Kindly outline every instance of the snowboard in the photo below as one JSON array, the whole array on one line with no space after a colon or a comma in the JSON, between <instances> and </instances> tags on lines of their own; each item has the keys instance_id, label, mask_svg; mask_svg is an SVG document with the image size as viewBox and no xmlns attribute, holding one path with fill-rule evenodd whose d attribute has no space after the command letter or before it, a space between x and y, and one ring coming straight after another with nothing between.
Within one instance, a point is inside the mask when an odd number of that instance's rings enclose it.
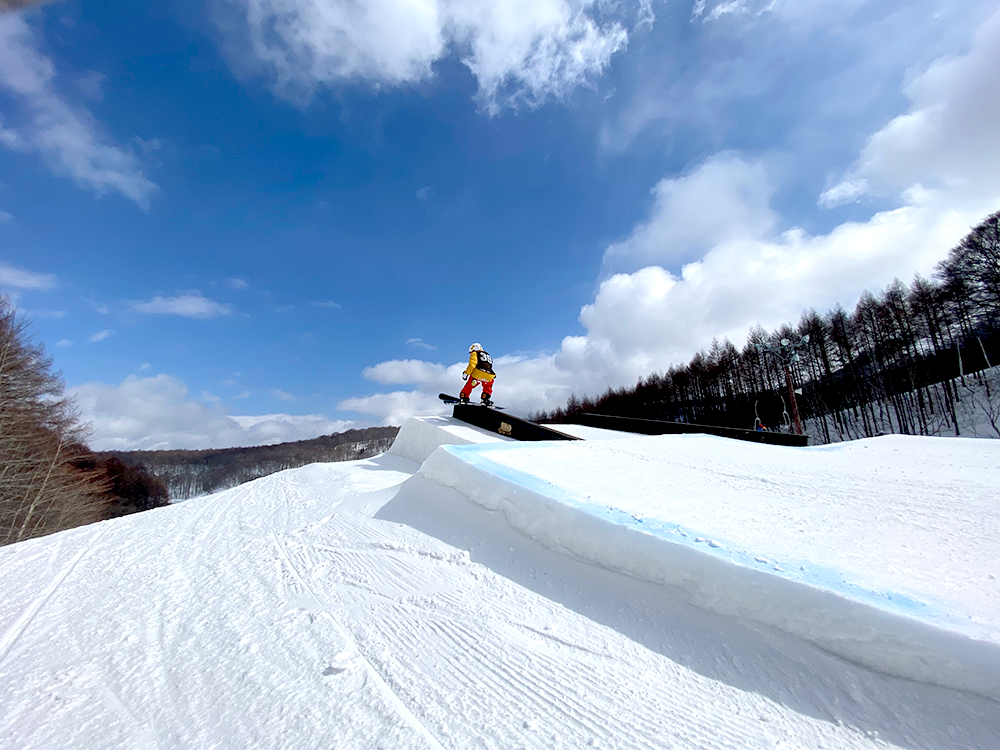
<instances>
[{"instance_id":1,"label":"snowboard","mask_svg":"<svg viewBox=\"0 0 1000 750\"><path fill-rule=\"evenodd\" d=\"M438 396L445 404L457 404L462 403L458 397L442 393ZM481 402L470 400L467 405L484 406ZM503 409L503 407L496 406L495 404L491 404L486 408Z\"/></svg>"}]
</instances>

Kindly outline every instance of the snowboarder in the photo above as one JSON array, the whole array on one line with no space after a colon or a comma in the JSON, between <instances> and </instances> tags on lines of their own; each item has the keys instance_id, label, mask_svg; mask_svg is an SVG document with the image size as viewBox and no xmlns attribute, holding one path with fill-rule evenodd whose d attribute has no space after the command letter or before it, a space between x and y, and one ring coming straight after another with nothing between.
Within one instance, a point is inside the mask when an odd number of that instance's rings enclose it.
<instances>
[{"instance_id":1,"label":"snowboarder","mask_svg":"<svg viewBox=\"0 0 1000 750\"><path fill-rule=\"evenodd\" d=\"M496 376L492 366L492 359L479 343L473 343L469 348L470 356L468 366L463 373L463 380L467 381L460 394L460 402L468 403L472 391L478 383L482 385L481 403L487 406L492 405L492 398L493 382Z\"/></svg>"}]
</instances>

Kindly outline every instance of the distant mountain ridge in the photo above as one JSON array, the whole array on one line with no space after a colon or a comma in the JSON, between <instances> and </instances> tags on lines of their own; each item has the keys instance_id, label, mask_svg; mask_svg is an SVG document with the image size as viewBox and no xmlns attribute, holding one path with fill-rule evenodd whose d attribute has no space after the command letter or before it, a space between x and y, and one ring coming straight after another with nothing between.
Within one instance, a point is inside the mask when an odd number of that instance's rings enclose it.
<instances>
[{"instance_id":1,"label":"distant mountain ridge","mask_svg":"<svg viewBox=\"0 0 1000 750\"><path fill-rule=\"evenodd\" d=\"M337 462L367 458L387 451L398 431L399 427L373 427L351 430L306 440L271 445L199 450L106 451L97 455L117 458L129 465L141 467L165 481L171 500L181 500L223 490L276 472L318 462Z\"/></svg>"}]
</instances>

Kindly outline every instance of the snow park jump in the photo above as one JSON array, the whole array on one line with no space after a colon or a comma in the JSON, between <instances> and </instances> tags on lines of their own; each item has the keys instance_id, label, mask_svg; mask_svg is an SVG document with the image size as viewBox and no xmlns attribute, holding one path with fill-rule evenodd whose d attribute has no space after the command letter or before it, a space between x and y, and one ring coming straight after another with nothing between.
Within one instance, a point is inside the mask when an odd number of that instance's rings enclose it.
<instances>
[{"instance_id":1,"label":"snow park jump","mask_svg":"<svg viewBox=\"0 0 1000 750\"><path fill-rule=\"evenodd\" d=\"M446 416L407 419L388 453L369 459L288 470L209 496L0 548L0 746L14 748L245 747L432 748L806 748L974 750L996 747L1000 731L999 457L997 441L890 436L819 447L774 446L698 434L638 436L582 425L559 425L567 440L523 441Z\"/></svg>"}]
</instances>

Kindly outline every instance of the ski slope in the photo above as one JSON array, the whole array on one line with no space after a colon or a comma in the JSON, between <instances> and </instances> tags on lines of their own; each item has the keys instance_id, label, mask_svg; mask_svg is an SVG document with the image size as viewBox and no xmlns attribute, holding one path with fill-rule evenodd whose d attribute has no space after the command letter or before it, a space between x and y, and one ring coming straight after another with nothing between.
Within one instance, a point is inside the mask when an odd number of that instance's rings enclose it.
<instances>
[{"instance_id":1,"label":"ski slope","mask_svg":"<svg viewBox=\"0 0 1000 750\"><path fill-rule=\"evenodd\" d=\"M887 437L834 447L793 449L687 435L638 438L567 426L586 442L517 444L443 417L408 420L388 453L373 459L289 470L210 496L0 549L0 748L908 748L984 750L1000 746L1000 703L997 698L998 607L1000 441Z\"/></svg>"}]
</instances>

